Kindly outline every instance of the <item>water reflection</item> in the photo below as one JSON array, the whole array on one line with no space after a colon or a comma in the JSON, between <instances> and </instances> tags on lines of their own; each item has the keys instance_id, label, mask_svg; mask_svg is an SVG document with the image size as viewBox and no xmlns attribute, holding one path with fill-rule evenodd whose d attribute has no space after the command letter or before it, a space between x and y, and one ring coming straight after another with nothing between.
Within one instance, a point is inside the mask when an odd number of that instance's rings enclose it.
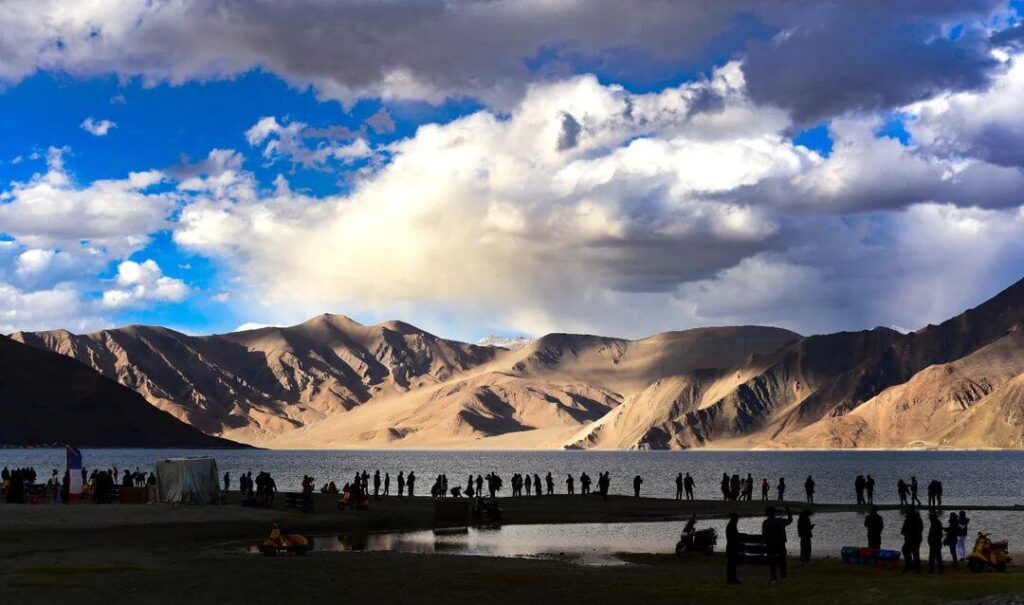
<instances>
[{"instance_id":1,"label":"water reflection","mask_svg":"<svg viewBox=\"0 0 1024 605\"><path fill-rule=\"evenodd\" d=\"M683 525L679 522L521 525L437 532L429 530L385 533L352 533L315 539L313 546L316 551L390 551L421 554L452 554L474 556L519 557L566 560L589 565L607 565L622 564L616 553L672 553ZM864 515L857 513L829 513L815 515L814 556L838 558L842 546L866 546L866 532L863 525ZM976 511L971 514L971 541L978 530L992 532L994 539L1009 539L1011 554L1024 548L1024 513L1008 511ZM901 544L900 529L903 517L896 511L882 512L885 522L882 548L898 550ZM761 517L748 517L740 520L740 532L760 533ZM713 527L720 533L718 551L723 551L725 520L708 520L699 522L698 527ZM794 553L798 549L795 523L789 527L790 549Z\"/></svg>"}]
</instances>

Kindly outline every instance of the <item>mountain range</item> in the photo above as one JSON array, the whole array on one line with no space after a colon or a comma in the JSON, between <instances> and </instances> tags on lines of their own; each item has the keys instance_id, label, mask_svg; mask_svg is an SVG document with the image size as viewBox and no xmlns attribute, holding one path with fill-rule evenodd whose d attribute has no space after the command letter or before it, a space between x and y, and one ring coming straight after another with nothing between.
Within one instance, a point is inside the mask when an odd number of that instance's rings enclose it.
<instances>
[{"instance_id":1,"label":"mountain range","mask_svg":"<svg viewBox=\"0 0 1024 605\"><path fill-rule=\"evenodd\" d=\"M133 326L81 335L63 331L13 333L13 341L72 358L143 396L151 405L206 433L249 444L277 448L421 447L514 449L543 448L605 449L943 447L1024 447L1024 279L989 300L945 322L906 334L886 328L805 337L784 329L755 326L716 327L664 333L638 340L571 334L550 334L536 339L492 340L481 346L446 340L399 321L367 326L340 315L321 315L301 324L208 336L191 336L161 327Z\"/></svg>"}]
</instances>

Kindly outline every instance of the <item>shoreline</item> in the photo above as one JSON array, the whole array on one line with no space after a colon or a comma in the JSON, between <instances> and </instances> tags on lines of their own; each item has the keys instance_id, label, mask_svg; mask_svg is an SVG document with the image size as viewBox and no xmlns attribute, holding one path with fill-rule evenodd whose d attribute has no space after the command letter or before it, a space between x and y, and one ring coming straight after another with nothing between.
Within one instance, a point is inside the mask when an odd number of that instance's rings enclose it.
<instances>
[{"instance_id":1,"label":"shoreline","mask_svg":"<svg viewBox=\"0 0 1024 605\"><path fill-rule=\"evenodd\" d=\"M765 567L742 566L743 587L724 584L723 540L714 556L680 560L670 553L620 555L627 564L612 567L580 565L573 561L456 554L414 554L388 551L316 552L300 558L255 556L230 547L263 541L274 521L286 531L315 535L423 530L432 528L433 499L429 497L371 499L369 511L336 511L334 495L315 494L316 513L283 509L284 495L279 495L274 509L255 509L238 506L238 492L231 492L224 505L101 505L83 501L72 505L0 505L0 593L8 603L41 603L67 598L77 603L106 602L121 595L149 603L180 603L183 597L199 602L279 603L283 600L314 600L324 591L351 590L383 602L451 602L473 597L492 603L521 603L524 598L603 603L680 601L681 590L699 602L733 603L737 600L763 600L769 590L788 603L819 603L823 588L845 602L872 603L891 598L903 603L933 603L1024 591L1024 568L1014 565L1008 573L976 576L960 569L943 579L903 576L896 571L842 565L833 559L818 559L800 566L790 548L791 581L769 588ZM581 523L682 522L695 512L699 519L720 519L735 510L745 517L762 517L766 502L684 501L623 496L557 496L498 498L504 512L502 525ZM824 503L812 506L819 513L865 510L854 505ZM955 506L959 509L1024 511L1020 506ZM803 502L787 501L792 509L804 508ZM895 505L879 505L880 510L894 510Z\"/></svg>"}]
</instances>

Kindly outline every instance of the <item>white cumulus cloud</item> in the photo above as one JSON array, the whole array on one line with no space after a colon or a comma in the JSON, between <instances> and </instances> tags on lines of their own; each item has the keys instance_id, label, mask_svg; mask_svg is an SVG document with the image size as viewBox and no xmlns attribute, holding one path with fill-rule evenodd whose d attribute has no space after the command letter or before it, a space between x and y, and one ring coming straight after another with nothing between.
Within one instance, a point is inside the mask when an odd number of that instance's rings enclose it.
<instances>
[{"instance_id":1,"label":"white cumulus cloud","mask_svg":"<svg viewBox=\"0 0 1024 605\"><path fill-rule=\"evenodd\" d=\"M117 124L107 119L102 119L98 120L92 117L88 117L81 123L80 127L95 136L101 137L107 135L111 129L116 127Z\"/></svg>"}]
</instances>

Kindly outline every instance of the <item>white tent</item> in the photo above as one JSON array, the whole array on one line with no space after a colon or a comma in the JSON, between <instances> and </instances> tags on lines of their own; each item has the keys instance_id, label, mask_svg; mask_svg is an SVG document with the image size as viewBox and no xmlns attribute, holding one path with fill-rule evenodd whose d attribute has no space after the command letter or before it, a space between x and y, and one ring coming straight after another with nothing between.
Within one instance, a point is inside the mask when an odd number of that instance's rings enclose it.
<instances>
[{"instance_id":1,"label":"white tent","mask_svg":"<svg viewBox=\"0 0 1024 605\"><path fill-rule=\"evenodd\" d=\"M187 457L162 460L156 463L157 488L159 501L165 503L213 504L219 502L220 492L218 470L215 459L210 457Z\"/></svg>"}]
</instances>

